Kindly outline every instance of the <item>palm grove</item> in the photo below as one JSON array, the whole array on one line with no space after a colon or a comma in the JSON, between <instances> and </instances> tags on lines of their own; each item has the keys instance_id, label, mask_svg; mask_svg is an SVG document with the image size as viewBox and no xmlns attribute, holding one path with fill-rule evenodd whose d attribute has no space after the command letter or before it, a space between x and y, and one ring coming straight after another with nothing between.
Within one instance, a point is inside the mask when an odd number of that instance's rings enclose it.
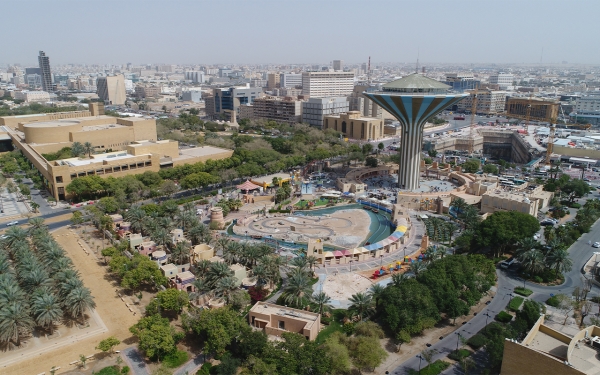
<instances>
[{"instance_id":1,"label":"palm grove","mask_svg":"<svg viewBox=\"0 0 600 375\"><path fill-rule=\"evenodd\" d=\"M85 312L96 306L88 288L84 286L79 274L73 267L72 261L66 255L64 251L50 235L41 218L34 218L30 220L30 227L26 230L19 227L12 227L5 232L6 238L0 241L0 343L6 345L11 342L17 346L21 346L21 339L28 336L34 328L52 334L56 326L66 318L72 319L78 324L85 325Z\"/></svg>"}]
</instances>

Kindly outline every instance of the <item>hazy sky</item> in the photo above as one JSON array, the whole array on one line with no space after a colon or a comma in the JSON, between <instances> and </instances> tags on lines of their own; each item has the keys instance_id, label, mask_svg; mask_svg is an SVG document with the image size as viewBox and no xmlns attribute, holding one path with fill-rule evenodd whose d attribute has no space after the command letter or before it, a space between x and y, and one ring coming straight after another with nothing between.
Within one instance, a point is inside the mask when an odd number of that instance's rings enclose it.
<instances>
[{"instance_id":1,"label":"hazy sky","mask_svg":"<svg viewBox=\"0 0 600 375\"><path fill-rule=\"evenodd\" d=\"M334 59L341 59L349 63L365 62L370 55L373 62L414 62L419 51L421 62L478 63L539 63L543 53L543 63L600 63L600 0L389 0L303 0L205 0L187 1L171 0L119 1L89 0L1 0L0 5L0 22L3 32L0 42L0 64L17 63L36 66L38 50L45 50L54 64L71 63L250 63L326 63Z\"/></svg>"}]
</instances>

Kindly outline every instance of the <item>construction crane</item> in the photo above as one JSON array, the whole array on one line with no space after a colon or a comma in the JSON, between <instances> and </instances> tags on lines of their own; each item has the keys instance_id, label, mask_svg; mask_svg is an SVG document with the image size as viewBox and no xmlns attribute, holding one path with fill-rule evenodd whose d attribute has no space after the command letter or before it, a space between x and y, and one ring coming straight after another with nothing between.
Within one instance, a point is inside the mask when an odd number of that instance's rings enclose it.
<instances>
[{"instance_id":1,"label":"construction crane","mask_svg":"<svg viewBox=\"0 0 600 375\"><path fill-rule=\"evenodd\" d=\"M525 130L528 135L529 133L529 125L531 112L532 104L532 94L533 96L532 92L529 97L529 99L526 110L526 117Z\"/></svg>"},{"instance_id":2,"label":"construction crane","mask_svg":"<svg viewBox=\"0 0 600 375\"><path fill-rule=\"evenodd\" d=\"M471 119L470 124L469 135L468 150L469 154L472 154L474 150L474 135L475 121L475 117L477 110L477 103L478 97L477 99L478 91L478 86L476 83L473 91L473 95L471 113Z\"/></svg>"}]
</instances>

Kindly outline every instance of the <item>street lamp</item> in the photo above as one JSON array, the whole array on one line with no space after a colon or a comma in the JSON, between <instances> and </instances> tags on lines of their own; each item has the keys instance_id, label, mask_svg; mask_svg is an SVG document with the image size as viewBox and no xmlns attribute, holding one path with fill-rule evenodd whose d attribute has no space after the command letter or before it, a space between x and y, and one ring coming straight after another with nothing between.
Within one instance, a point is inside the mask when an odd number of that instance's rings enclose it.
<instances>
[{"instance_id":1,"label":"street lamp","mask_svg":"<svg viewBox=\"0 0 600 375\"><path fill-rule=\"evenodd\" d=\"M489 318L493 317L490 315L488 315L490 314L486 312L484 315L486 316L486 325L484 329L486 331L487 331L488 319Z\"/></svg>"},{"instance_id":2,"label":"street lamp","mask_svg":"<svg viewBox=\"0 0 600 375\"><path fill-rule=\"evenodd\" d=\"M405 246L403 249L403 260L406 256L406 251L407 247Z\"/></svg>"},{"instance_id":3,"label":"street lamp","mask_svg":"<svg viewBox=\"0 0 600 375\"><path fill-rule=\"evenodd\" d=\"M419 364L419 375L421 371L421 363L423 359L423 357L419 354L420 355L415 356L420 359Z\"/></svg>"},{"instance_id":4,"label":"street lamp","mask_svg":"<svg viewBox=\"0 0 600 375\"><path fill-rule=\"evenodd\" d=\"M383 256L384 255L380 255L380 266L382 266Z\"/></svg>"},{"instance_id":5,"label":"street lamp","mask_svg":"<svg viewBox=\"0 0 600 375\"><path fill-rule=\"evenodd\" d=\"M462 336L459 332L455 332L453 333L457 335L457 344L456 351L458 352L459 345L460 339Z\"/></svg>"},{"instance_id":6,"label":"street lamp","mask_svg":"<svg viewBox=\"0 0 600 375\"><path fill-rule=\"evenodd\" d=\"M352 272L352 266L353 260L351 260L349 261L350 267L350 272Z\"/></svg>"}]
</instances>

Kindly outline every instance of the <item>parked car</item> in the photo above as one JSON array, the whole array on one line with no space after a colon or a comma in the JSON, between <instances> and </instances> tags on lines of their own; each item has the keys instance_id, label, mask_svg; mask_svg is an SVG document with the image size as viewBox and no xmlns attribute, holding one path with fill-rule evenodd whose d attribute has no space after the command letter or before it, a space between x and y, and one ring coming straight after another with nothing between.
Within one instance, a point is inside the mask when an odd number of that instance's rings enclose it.
<instances>
[{"instance_id":1,"label":"parked car","mask_svg":"<svg viewBox=\"0 0 600 375\"><path fill-rule=\"evenodd\" d=\"M510 267L516 260L514 257L511 257L511 258L500 263L500 267L504 269L506 269Z\"/></svg>"},{"instance_id":2,"label":"parked car","mask_svg":"<svg viewBox=\"0 0 600 375\"><path fill-rule=\"evenodd\" d=\"M592 245L592 247L596 248L600 248L600 242L594 242Z\"/></svg>"}]
</instances>

